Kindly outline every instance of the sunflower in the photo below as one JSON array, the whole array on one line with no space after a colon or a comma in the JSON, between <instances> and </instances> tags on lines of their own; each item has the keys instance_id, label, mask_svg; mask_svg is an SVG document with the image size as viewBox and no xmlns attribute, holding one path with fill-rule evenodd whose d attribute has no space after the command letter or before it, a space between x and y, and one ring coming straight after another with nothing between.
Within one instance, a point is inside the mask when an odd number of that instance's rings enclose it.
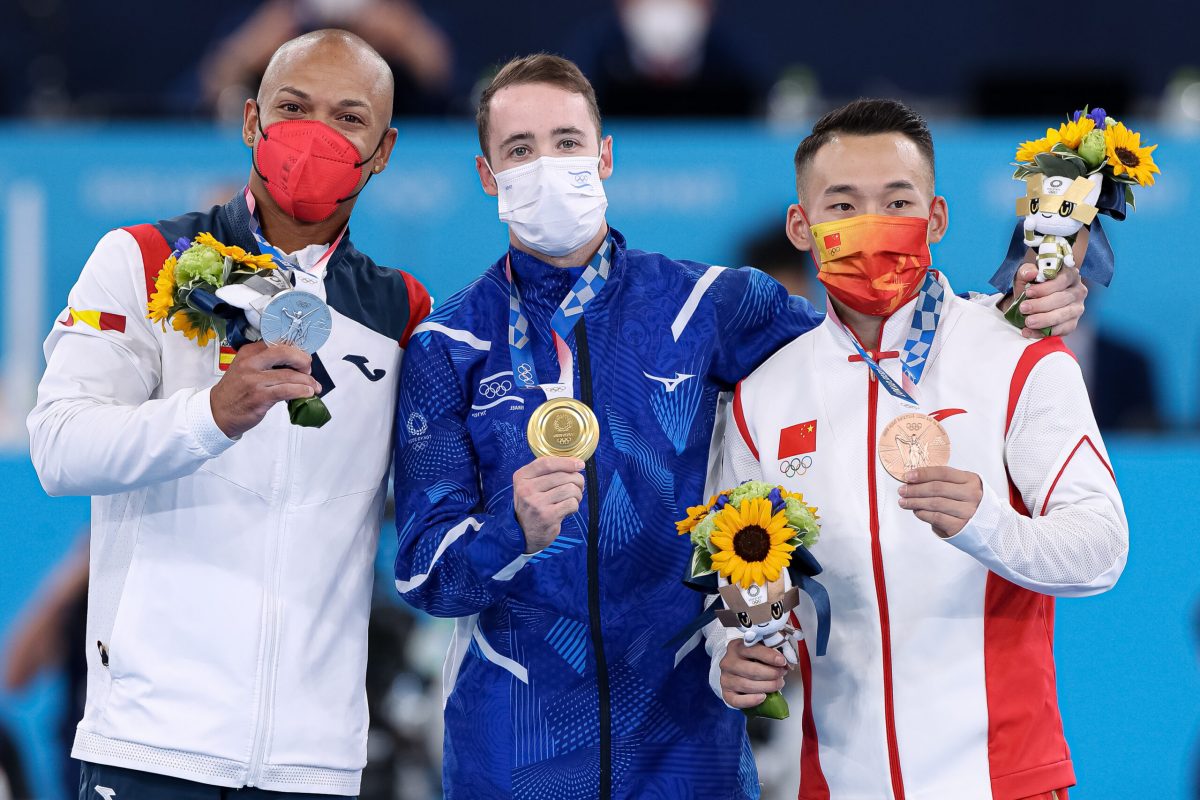
<instances>
[{"instance_id":1,"label":"sunflower","mask_svg":"<svg viewBox=\"0 0 1200 800\"><path fill-rule=\"evenodd\" d=\"M1072 150L1077 152L1086 134L1095 128L1095 121L1089 117L1081 117L1078 121L1063 122L1057 132L1059 141Z\"/></svg>"},{"instance_id":2,"label":"sunflower","mask_svg":"<svg viewBox=\"0 0 1200 800\"><path fill-rule=\"evenodd\" d=\"M1153 174L1161 172L1150 155L1157 145L1142 147L1139 133L1128 130L1123 123L1117 122L1105 128L1105 140L1108 164L1112 166L1114 176L1126 174L1142 186L1154 185Z\"/></svg>"},{"instance_id":3,"label":"sunflower","mask_svg":"<svg viewBox=\"0 0 1200 800\"><path fill-rule=\"evenodd\" d=\"M682 535L690 532L703 520L710 510L710 505L689 506L687 513L687 518L676 522L677 534Z\"/></svg>"},{"instance_id":4,"label":"sunflower","mask_svg":"<svg viewBox=\"0 0 1200 800\"><path fill-rule=\"evenodd\" d=\"M271 255L261 255L250 253L241 247L225 245L216 240L210 233L202 232L193 240L197 244L207 246L218 252L222 256L231 258L235 262L249 266L256 270L274 269L276 265Z\"/></svg>"},{"instance_id":5,"label":"sunflower","mask_svg":"<svg viewBox=\"0 0 1200 800\"><path fill-rule=\"evenodd\" d=\"M788 543L796 534L787 524L784 512L774 513L771 502L763 498L746 498L738 508L729 503L715 516L716 529L710 539L710 544L718 550L712 556L712 566L723 576L744 588L778 579L782 569L788 566L795 546Z\"/></svg>"},{"instance_id":6,"label":"sunflower","mask_svg":"<svg viewBox=\"0 0 1200 800\"><path fill-rule=\"evenodd\" d=\"M1047 129L1045 137L1035 140L1026 141L1019 145L1015 157L1015 161L1025 163L1033 163L1037 155L1050 152L1053 146L1061 141L1060 133L1053 129Z\"/></svg>"},{"instance_id":7,"label":"sunflower","mask_svg":"<svg viewBox=\"0 0 1200 800\"><path fill-rule=\"evenodd\" d=\"M172 327L189 339L195 340L200 347L204 347L216 336L210 320L186 310L177 313L171 317Z\"/></svg>"},{"instance_id":8,"label":"sunflower","mask_svg":"<svg viewBox=\"0 0 1200 800\"><path fill-rule=\"evenodd\" d=\"M170 308L174 305L175 283L174 272L176 264L175 256L171 256L164 263L155 281L155 290L148 302L148 319L165 324Z\"/></svg>"}]
</instances>

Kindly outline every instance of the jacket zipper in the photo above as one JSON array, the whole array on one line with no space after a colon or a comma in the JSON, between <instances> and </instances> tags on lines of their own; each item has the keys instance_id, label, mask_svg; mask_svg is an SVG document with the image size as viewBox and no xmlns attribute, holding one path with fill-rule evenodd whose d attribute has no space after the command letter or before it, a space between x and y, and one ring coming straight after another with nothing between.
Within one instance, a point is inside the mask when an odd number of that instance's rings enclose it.
<instances>
[{"instance_id":1,"label":"jacket zipper","mask_svg":"<svg viewBox=\"0 0 1200 800\"><path fill-rule=\"evenodd\" d=\"M585 464L585 484L588 510L587 576L590 636L596 660L600 735L600 757L599 800L608 800L612 797L611 755L611 715L608 670L604 651L600 605L598 530L600 503L596 461L594 453ZM585 319L581 317L576 328L576 339L580 380L581 401L592 409L593 404L590 363Z\"/></svg>"},{"instance_id":2,"label":"jacket zipper","mask_svg":"<svg viewBox=\"0 0 1200 800\"><path fill-rule=\"evenodd\" d=\"M259 705L247 786L261 786L263 778L265 755L269 734L273 726L273 700L276 686L279 639L279 589L282 560L280 556L285 531L286 509L290 495L291 465L295 463L295 452L299 431L297 426L288 424L288 452L277 472L278 488L276 494L276 528L268 558L269 583L264 595L263 656L259 689Z\"/></svg>"},{"instance_id":3,"label":"jacket zipper","mask_svg":"<svg viewBox=\"0 0 1200 800\"><path fill-rule=\"evenodd\" d=\"M869 499L869 517L871 540L871 555L881 630L884 703L886 735L892 789L894 800L904 800L905 795L899 755L895 721L889 615L880 533L876 477L876 422L879 384L873 372L868 368L867 455L867 475Z\"/></svg>"}]
</instances>

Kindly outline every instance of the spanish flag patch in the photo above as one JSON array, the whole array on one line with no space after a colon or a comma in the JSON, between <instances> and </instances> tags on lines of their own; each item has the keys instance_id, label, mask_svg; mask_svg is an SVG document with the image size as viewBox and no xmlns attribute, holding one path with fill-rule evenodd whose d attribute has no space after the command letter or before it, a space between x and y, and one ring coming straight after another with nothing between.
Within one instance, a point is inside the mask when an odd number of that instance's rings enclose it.
<instances>
[{"instance_id":1,"label":"spanish flag patch","mask_svg":"<svg viewBox=\"0 0 1200 800\"><path fill-rule=\"evenodd\" d=\"M78 323L82 323L99 331L115 331L124 334L126 327L126 318L121 315L93 310L78 310L68 307L66 316L57 322L67 327L71 327Z\"/></svg>"},{"instance_id":2,"label":"spanish flag patch","mask_svg":"<svg viewBox=\"0 0 1200 800\"><path fill-rule=\"evenodd\" d=\"M236 355L236 350L226 345L219 346L217 366L218 372L224 372L228 370Z\"/></svg>"}]
</instances>

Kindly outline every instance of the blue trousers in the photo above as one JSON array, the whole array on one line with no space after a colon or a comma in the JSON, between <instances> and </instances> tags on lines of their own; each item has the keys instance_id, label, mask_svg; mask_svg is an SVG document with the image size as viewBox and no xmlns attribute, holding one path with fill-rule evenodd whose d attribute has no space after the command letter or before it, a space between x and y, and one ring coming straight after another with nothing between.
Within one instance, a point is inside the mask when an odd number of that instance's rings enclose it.
<instances>
[{"instance_id":1,"label":"blue trousers","mask_svg":"<svg viewBox=\"0 0 1200 800\"><path fill-rule=\"evenodd\" d=\"M85 762L81 762L79 800L357 800L343 796L268 791L250 787L234 789L194 782L178 778L129 769Z\"/></svg>"}]
</instances>

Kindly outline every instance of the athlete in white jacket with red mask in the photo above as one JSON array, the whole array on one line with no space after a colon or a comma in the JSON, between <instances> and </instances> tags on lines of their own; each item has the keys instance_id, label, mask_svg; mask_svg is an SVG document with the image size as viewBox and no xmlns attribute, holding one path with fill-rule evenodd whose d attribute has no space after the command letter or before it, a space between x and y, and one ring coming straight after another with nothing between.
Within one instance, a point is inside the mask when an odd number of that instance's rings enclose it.
<instances>
[{"instance_id":1,"label":"athlete in white jacket with red mask","mask_svg":"<svg viewBox=\"0 0 1200 800\"><path fill-rule=\"evenodd\" d=\"M1054 596L1083 596L1108 590L1124 568L1128 545L1127 523L1108 457L1096 426L1078 366L1060 339L1026 340L993 309L955 297L945 276L929 269L929 245L943 237L948 221L945 199L933 195L933 144L922 118L895 101L857 101L824 117L796 152L798 203L789 210L788 233L799 250L812 250L829 296L830 314L822 325L785 346L739 386L726 427L718 481L722 489L753 478L778 483L820 508L823 531L812 552L821 563L834 614L827 656L800 659L804 698L800 799L1064 798L1075 779L1058 711L1052 641ZM752 707L784 682L783 656L760 645L750 648L710 627L714 690L735 707ZM812 608L797 608L803 629L816 630Z\"/></svg>"}]
</instances>

